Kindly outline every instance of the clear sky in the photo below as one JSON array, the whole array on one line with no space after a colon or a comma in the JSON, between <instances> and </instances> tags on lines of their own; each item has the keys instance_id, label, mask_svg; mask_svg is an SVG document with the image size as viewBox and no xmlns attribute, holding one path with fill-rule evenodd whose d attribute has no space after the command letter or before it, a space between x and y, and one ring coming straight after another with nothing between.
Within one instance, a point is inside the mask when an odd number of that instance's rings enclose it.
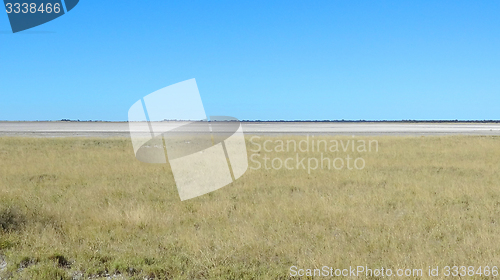
<instances>
[{"instance_id":1,"label":"clear sky","mask_svg":"<svg viewBox=\"0 0 500 280\"><path fill-rule=\"evenodd\" d=\"M142 97L166 86L196 77L207 115L226 115L248 120L342 119L365 120L438 119L500 119L500 1L233 1L158 1L146 0L98 1L80 0L79 5L63 17L24 32L12 34L6 12L0 11L0 120L56 120L65 119L126 121L129 107Z\"/></svg>"}]
</instances>

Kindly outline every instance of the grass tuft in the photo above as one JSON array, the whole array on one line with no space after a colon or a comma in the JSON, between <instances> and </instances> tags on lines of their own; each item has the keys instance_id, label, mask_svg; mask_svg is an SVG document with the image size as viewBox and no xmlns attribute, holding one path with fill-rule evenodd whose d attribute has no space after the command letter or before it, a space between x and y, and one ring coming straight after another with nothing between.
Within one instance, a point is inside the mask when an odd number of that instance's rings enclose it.
<instances>
[{"instance_id":1,"label":"grass tuft","mask_svg":"<svg viewBox=\"0 0 500 280\"><path fill-rule=\"evenodd\" d=\"M6 233L14 231L20 231L24 226L26 222L26 218L24 214L20 211L19 207L11 205L0 205L0 230Z\"/></svg>"}]
</instances>

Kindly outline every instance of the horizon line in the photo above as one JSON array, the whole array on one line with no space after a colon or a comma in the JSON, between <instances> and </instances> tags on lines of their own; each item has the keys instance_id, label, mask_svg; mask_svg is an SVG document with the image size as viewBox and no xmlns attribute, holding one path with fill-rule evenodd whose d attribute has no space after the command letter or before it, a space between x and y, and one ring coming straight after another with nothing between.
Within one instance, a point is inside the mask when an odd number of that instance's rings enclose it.
<instances>
[{"instance_id":1,"label":"horizon line","mask_svg":"<svg viewBox=\"0 0 500 280\"><path fill-rule=\"evenodd\" d=\"M451 120L452 119L432 120L404 119L400 120L348 120L342 119L340 120L238 120L241 122L281 122L285 123L290 122L312 122L316 123L320 122L343 123L500 123L500 119L498 120L461 120L457 119ZM130 122L128 121L118 121L96 120L80 120L63 119L59 120L0 120L0 122L90 122L115 123ZM162 121L151 121L154 122L185 122L206 121L204 120L168 120L166 119ZM218 122L214 121L206 120L209 122Z\"/></svg>"}]
</instances>

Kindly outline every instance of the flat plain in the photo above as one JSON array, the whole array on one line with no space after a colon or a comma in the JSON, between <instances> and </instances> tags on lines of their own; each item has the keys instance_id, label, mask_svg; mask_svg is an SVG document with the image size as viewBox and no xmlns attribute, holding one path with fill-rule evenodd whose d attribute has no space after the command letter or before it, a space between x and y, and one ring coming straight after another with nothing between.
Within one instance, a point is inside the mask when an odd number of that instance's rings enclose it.
<instances>
[{"instance_id":1,"label":"flat plain","mask_svg":"<svg viewBox=\"0 0 500 280\"><path fill-rule=\"evenodd\" d=\"M500 122L494 122L394 122L278 122L257 122L242 122L242 126L245 133L255 135L269 135L273 136L280 135L341 135L390 136L453 135L500 135ZM72 121L4 122L0 121L0 136L47 137L130 137L128 122L84 122ZM158 123L165 131L186 122L167 121Z\"/></svg>"},{"instance_id":2,"label":"flat plain","mask_svg":"<svg viewBox=\"0 0 500 280\"><path fill-rule=\"evenodd\" d=\"M147 164L136 160L129 138L36 138L0 137L0 279L86 279L90 277L114 277L126 279L290 279L291 267L311 269L324 267L345 268L357 266L391 269L423 269L423 275L409 278L428 279L427 267L462 266L500 266L500 137L496 136L316 136L315 141L324 140L328 143L354 141L377 141L378 149L371 152L356 148L307 151L279 149L279 141L303 141L311 136L301 135L247 136L247 149L250 160L248 171L237 181L212 193L181 202L169 164ZM317 168L309 171L295 164L293 170L271 166L297 156L308 159L335 158L363 158L364 168ZM270 157L271 168L265 169L263 157ZM257 148L268 140L267 150ZM471 278L492 278L476 275Z\"/></svg>"}]
</instances>

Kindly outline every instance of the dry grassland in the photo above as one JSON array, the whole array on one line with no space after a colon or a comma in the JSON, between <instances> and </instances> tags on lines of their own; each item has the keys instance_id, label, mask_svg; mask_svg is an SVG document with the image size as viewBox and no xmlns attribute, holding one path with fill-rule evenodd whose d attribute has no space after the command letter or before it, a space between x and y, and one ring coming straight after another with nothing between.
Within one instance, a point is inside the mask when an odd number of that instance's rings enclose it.
<instances>
[{"instance_id":1,"label":"dry grassland","mask_svg":"<svg viewBox=\"0 0 500 280\"><path fill-rule=\"evenodd\" d=\"M7 266L0 270L0 279L83 279L91 276L120 275L125 279L289 279L291 265L306 268L365 266L373 268L422 268L425 275L429 266L463 265L470 266L500 266L500 137L445 136L441 137L358 137L354 139L378 140L378 152L329 151L323 156L363 158L367 165L361 170L319 168L315 170L258 169L253 161L249 163L250 169L237 181L219 190L181 203L169 165L145 164L135 159L129 139L70 139L0 138L0 265L5 258ZM272 141L270 147L279 139L303 140L306 136L254 137L253 142ZM266 156L283 159L296 156L295 152L262 152L253 159ZM316 140L352 140L352 137L316 136ZM250 157L256 148L247 135L247 147ZM309 151L299 156L320 158L320 153Z\"/></svg>"}]
</instances>

